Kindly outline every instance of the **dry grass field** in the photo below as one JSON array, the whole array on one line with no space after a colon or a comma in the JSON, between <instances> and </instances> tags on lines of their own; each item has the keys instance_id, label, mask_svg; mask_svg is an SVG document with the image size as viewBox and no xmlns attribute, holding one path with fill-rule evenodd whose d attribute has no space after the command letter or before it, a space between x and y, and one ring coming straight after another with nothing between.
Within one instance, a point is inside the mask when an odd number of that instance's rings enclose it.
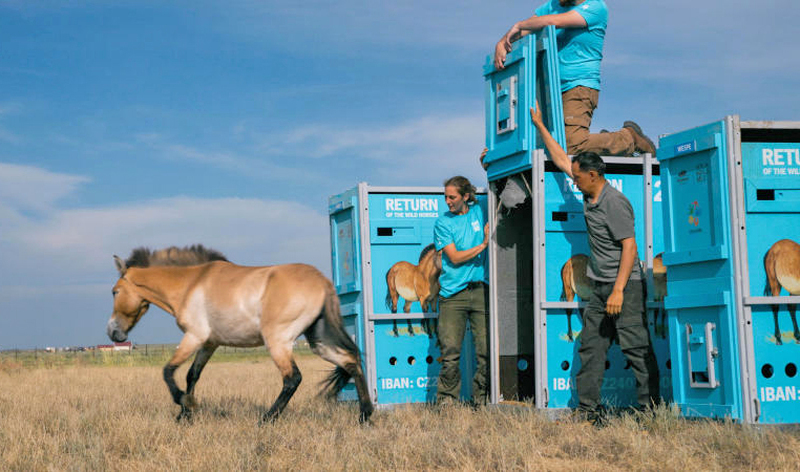
<instances>
[{"instance_id":1,"label":"dry grass field","mask_svg":"<svg viewBox=\"0 0 800 472\"><path fill-rule=\"evenodd\" d=\"M302 356L297 360L305 379L282 417L272 425L258 426L258 417L280 391L280 379L269 359L210 363L195 392L201 406L192 424L176 424L173 418L179 410L171 401L161 377L161 367L79 365L55 368L25 368L8 361L0 362L0 470L194 470L417 470L440 469L473 470L796 470L800 461L800 431L789 429L747 427L723 422L687 421L675 417L667 407L659 411L655 419L615 418L607 428L598 430L584 424L551 422L535 411L524 409L488 408L476 411L460 406L448 406L437 410L417 405L375 412L371 426L358 426L356 405L328 403L316 398L317 384L331 367L314 356ZM179 380L185 377L186 367L177 372Z\"/></svg>"}]
</instances>

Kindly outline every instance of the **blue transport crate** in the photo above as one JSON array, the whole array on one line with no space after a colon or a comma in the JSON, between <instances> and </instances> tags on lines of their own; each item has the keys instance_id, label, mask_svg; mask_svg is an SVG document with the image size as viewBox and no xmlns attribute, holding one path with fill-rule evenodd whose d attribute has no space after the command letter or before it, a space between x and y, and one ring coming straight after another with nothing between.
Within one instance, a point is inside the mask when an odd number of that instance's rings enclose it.
<instances>
[{"instance_id":1,"label":"blue transport crate","mask_svg":"<svg viewBox=\"0 0 800 472\"><path fill-rule=\"evenodd\" d=\"M800 130L800 122L741 122L738 116L730 116L720 121L663 137L660 141L666 234L664 261L669 274L668 295L664 303L668 309L676 402L685 416L728 417L747 423L800 423L800 378L797 371L800 360L800 338L795 309L800 300Z\"/></svg>"},{"instance_id":2,"label":"blue transport crate","mask_svg":"<svg viewBox=\"0 0 800 472\"><path fill-rule=\"evenodd\" d=\"M502 70L495 70L493 55L487 56L484 71L486 86L486 145L488 152L484 160L488 166L487 175L490 181L531 169L531 155L536 146L537 133L530 119L529 110L538 99L545 123L558 143L566 148L563 111L558 64L558 52L555 27L550 26L538 33L527 35L513 44Z\"/></svg>"},{"instance_id":3,"label":"blue transport crate","mask_svg":"<svg viewBox=\"0 0 800 472\"><path fill-rule=\"evenodd\" d=\"M490 220L497 234L490 247L490 284L493 346L492 357L493 401L533 400L538 408L557 410L577 406L575 376L581 367L577 352L580 342L581 322L580 311L585 303L578 294L568 301L561 275L565 262L589 255L581 194L572 181L547 161L543 151L537 150L533 155L533 171L518 176L528 186L533 197L517 208L509 209L498 203L496 192L502 191L503 181L496 182L489 197L492 214ZM663 248L661 216L661 193L658 163L648 155L638 158L606 158L608 182L623 192L630 200L635 212L638 250L648 278L648 321L660 372L661 395L666 401L672 398L669 340L662 305L657 299L652 272L654 256ZM601 401L608 406L621 407L635 404L636 392L635 380L619 347L615 345L610 350Z\"/></svg>"},{"instance_id":4,"label":"blue transport crate","mask_svg":"<svg viewBox=\"0 0 800 472\"><path fill-rule=\"evenodd\" d=\"M438 312L431 309L424 313L419 302L413 302L408 313L404 313L404 299L399 299L397 313L393 313L387 303L388 288L386 277L389 270L396 262L405 261L417 265L423 249L433 242L433 230L436 219L447 210L442 187L372 187L363 183L345 192L329 198L332 256L333 280L340 298L345 325L361 350L371 398L376 405L384 405L435 401L440 365L436 334ZM471 381L475 366L473 343L469 331L465 337L461 360L462 380L462 397L468 399L471 395ZM342 399L357 398L351 383L343 390ZM486 197L484 192L478 195L479 204L486 208Z\"/></svg>"}]
</instances>

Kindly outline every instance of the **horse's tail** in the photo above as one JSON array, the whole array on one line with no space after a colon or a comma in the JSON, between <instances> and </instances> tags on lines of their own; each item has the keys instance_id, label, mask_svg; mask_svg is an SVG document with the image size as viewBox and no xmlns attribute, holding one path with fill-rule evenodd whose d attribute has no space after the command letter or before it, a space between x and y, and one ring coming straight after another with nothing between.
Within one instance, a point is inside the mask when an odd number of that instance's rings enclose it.
<instances>
[{"instance_id":1,"label":"horse's tail","mask_svg":"<svg viewBox=\"0 0 800 472\"><path fill-rule=\"evenodd\" d=\"M572 286L573 270L572 257L566 262L565 262L561 269L562 291L560 296L560 300L568 301L572 301L574 297L574 290Z\"/></svg>"},{"instance_id":2,"label":"horse's tail","mask_svg":"<svg viewBox=\"0 0 800 472\"><path fill-rule=\"evenodd\" d=\"M342 350L353 357L359 369L361 365L361 357L359 348L344 328L338 296L331 285L328 290L324 304L323 313L325 328L325 342L333 348ZM343 367L337 366L331 373L322 383L324 392L330 397L335 397L349 381L352 375Z\"/></svg>"},{"instance_id":3,"label":"horse's tail","mask_svg":"<svg viewBox=\"0 0 800 472\"><path fill-rule=\"evenodd\" d=\"M333 341L334 345L343 349L350 353L354 354L360 358L360 352L356 344L344 328L340 305L339 297L332 285L331 285L326 296L323 315L326 323L331 329L327 331L334 336L328 341Z\"/></svg>"},{"instance_id":4,"label":"horse's tail","mask_svg":"<svg viewBox=\"0 0 800 472\"><path fill-rule=\"evenodd\" d=\"M766 276L764 292L762 293L766 296L772 296L773 294L772 285L777 283L777 276L775 268L775 255L773 254L774 244L765 254L763 259Z\"/></svg>"},{"instance_id":5,"label":"horse's tail","mask_svg":"<svg viewBox=\"0 0 800 472\"><path fill-rule=\"evenodd\" d=\"M393 272L391 267L387 272L385 278L387 285L387 293L385 299L385 305L387 309L391 310L392 299L391 295L392 289L392 284L390 281L390 274Z\"/></svg>"}]
</instances>

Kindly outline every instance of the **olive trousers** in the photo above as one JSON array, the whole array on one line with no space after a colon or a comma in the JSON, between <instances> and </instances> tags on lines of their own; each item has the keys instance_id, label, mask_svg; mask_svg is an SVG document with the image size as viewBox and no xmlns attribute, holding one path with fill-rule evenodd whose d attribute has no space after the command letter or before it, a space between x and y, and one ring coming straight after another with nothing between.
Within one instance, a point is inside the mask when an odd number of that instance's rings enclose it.
<instances>
[{"instance_id":1,"label":"olive trousers","mask_svg":"<svg viewBox=\"0 0 800 472\"><path fill-rule=\"evenodd\" d=\"M477 365L472 381L472 401L477 404L485 404L488 400L488 287L483 283L471 286L447 298L439 298L439 318L437 335L441 358L441 366L438 383L437 402L459 400L461 385L461 375L460 366L461 350L468 320L472 332L477 360Z\"/></svg>"}]
</instances>

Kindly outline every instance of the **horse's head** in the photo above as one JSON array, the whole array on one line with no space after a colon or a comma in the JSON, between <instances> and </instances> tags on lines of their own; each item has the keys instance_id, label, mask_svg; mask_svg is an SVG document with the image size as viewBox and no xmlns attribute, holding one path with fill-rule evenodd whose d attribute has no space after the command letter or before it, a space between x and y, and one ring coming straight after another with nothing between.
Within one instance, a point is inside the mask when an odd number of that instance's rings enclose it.
<instances>
[{"instance_id":1,"label":"horse's head","mask_svg":"<svg viewBox=\"0 0 800 472\"><path fill-rule=\"evenodd\" d=\"M150 303L141 296L140 291L136 286L125 277L127 270L126 264L119 257L114 256L115 263L120 276L112 291L114 299L113 313L107 324L107 332L109 337L116 342L124 342L127 338L127 334L136 324L139 320L149 308Z\"/></svg>"}]
</instances>

